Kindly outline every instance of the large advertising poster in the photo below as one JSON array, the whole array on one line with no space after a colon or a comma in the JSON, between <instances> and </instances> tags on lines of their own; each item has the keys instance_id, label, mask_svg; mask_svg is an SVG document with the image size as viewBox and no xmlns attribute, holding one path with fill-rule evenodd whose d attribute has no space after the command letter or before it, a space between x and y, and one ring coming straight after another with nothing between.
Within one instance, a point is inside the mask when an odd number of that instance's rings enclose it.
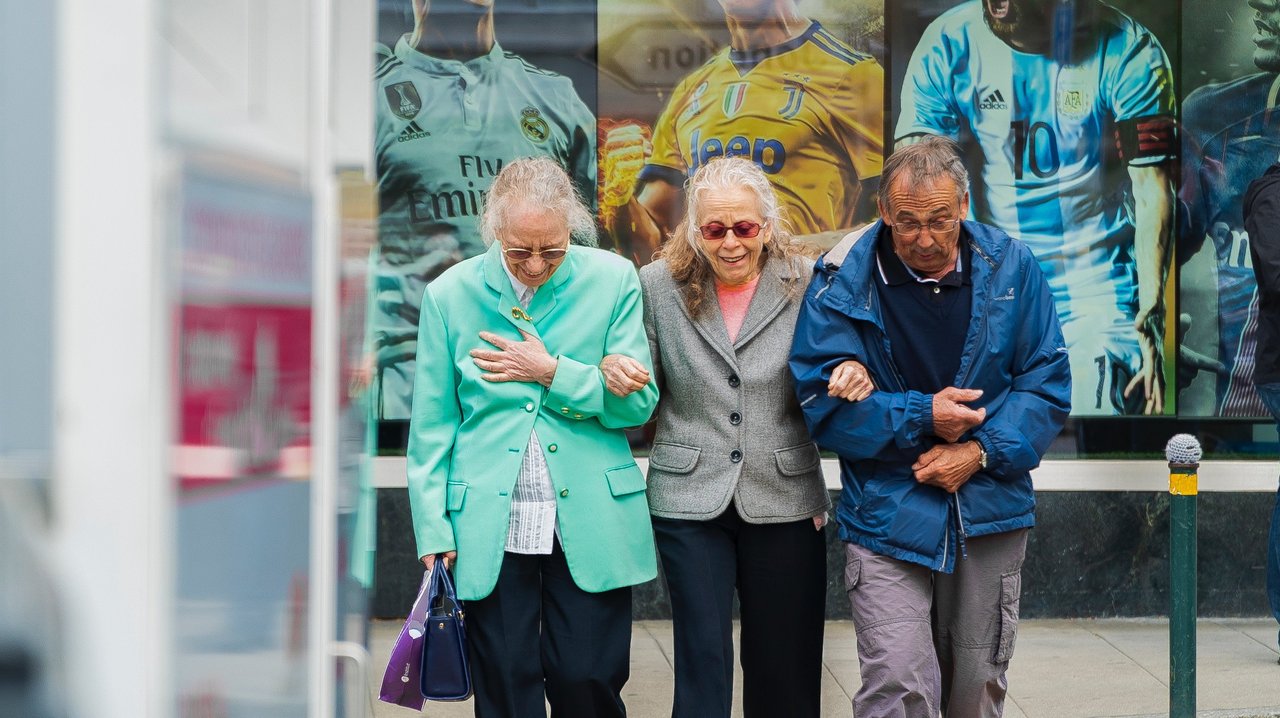
<instances>
[{"instance_id":1,"label":"large advertising poster","mask_svg":"<svg viewBox=\"0 0 1280 718\"><path fill-rule=\"evenodd\" d=\"M600 0L599 9L601 221L616 250L642 265L648 262L683 210L682 186L686 177L709 159L723 155L748 156L770 176L786 208L795 234L821 247L830 246L849 229L875 217L873 187L878 180L884 152L883 4L877 0L834 0L803 2L760 2L631 3L620 0Z\"/></svg>"},{"instance_id":2,"label":"large advertising poster","mask_svg":"<svg viewBox=\"0 0 1280 718\"><path fill-rule=\"evenodd\" d=\"M1038 258L1052 288L1070 354L1073 386L1072 416L1173 414L1172 305L1168 270L1172 256L1177 154L1173 58L1177 58L1176 9L1154 0L1053 0L895 1L889 26L893 142L903 143L923 134L945 135L960 141L970 167L972 218L1000 227L1028 244Z\"/></svg>"},{"instance_id":3,"label":"large advertising poster","mask_svg":"<svg viewBox=\"0 0 1280 718\"><path fill-rule=\"evenodd\" d=\"M1181 362L1179 372L1179 415L1187 416L1258 417L1267 415L1253 387L1258 298L1241 204L1248 185L1280 157L1280 114L1273 115L1280 88L1280 7L1273 3L1227 0L1223 2L1185 2L1183 8L1182 139L1183 167L1180 197L1187 213L1179 237Z\"/></svg>"},{"instance_id":4,"label":"large advertising poster","mask_svg":"<svg viewBox=\"0 0 1280 718\"><path fill-rule=\"evenodd\" d=\"M527 156L550 156L571 173L585 198L596 197L594 91L594 3L577 0L548 0L535 7L482 0L383 0L379 4L379 44L374 77L375 126L374 153L379 195L378 241L373 260L371 324L375 362L375 402L378 419L405 420L410 416L415 357L430 351L417 346L419 308L425 286L447 268L484 250L477 222L484 194L506 161ZM541 64L547 57L558 61L555 69Z\"/></svg>"}]
</instances>

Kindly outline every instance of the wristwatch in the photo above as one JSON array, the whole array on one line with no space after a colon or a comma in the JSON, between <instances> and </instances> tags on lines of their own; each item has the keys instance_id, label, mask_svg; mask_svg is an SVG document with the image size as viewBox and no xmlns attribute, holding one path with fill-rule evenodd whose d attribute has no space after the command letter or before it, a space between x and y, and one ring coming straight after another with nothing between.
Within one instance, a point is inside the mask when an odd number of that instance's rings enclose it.
<instances>
[{"instance_id":1,"label":"wristwatch","mask_svg":"<svg viewBox=\"0 0 1280 718\"><path fill-rule=\"evenodd\" d=\"M980 470L985 470L988 465L988 455L981 441L975 439L974 441L979 450L979 466Z\"/></svg>"}]
</instances>

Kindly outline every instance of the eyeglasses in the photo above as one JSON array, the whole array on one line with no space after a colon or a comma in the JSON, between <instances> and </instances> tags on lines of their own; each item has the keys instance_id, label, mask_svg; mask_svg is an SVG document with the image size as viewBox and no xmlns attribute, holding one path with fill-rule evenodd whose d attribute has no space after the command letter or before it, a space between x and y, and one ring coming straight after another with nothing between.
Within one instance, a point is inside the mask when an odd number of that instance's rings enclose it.
<instances>
[{"instance_id":1,"label":"eyeglasses","mask_svg":"<svg viewBox=\"0 0 1280 718\"><path fill-rule=\"evenodd\" d=\"M536 255L545 261L550 262L556 261L561 259L567 254L568 248L553 248L536 251L525 248L501 248L501 250L510 261L521 262L527 260Z\"/></svg>"},{"instance_id":2,"label":"eyeglasses","mask_svg":"<svg viewBox=\"0 0 1280 718\"><path fill-rule=\"evenodd\" d=\"M904 237L913 237L918 235L926 228L934 235L949 233L962 221L958 219L938 219L925 224L912 221L895 222L890 226L896 233Z\"/></svg>"},{"instance_id":3,"label":"eyeglasses","mask_svg":"<svg viewBox=\"0 0 1280 718\"><path fill-rule=\"evenodd\" d=\"M730 227L718 222L712 222L698 228L704 239L711 241L722 240L730 230L737 238L753 238L758 235L762 227L759 223L744 221L740 221Z\"/></svg>"}]
</instances>

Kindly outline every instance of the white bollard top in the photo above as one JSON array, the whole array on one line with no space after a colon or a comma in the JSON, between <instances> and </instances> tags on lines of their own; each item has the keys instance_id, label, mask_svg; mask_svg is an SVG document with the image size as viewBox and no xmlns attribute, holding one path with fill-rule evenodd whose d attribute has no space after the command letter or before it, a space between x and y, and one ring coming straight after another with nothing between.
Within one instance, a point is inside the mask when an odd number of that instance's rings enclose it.
<instances>
[{"instance_id":1,"label":"white bollard top","mask_svg":"<svg viewBox=\"0 0 1280 718\"><path fill-rule=\"evenodd\" d=\"M1173 435L1167 443L1165 451L1167 461L1172 464L1198 464L1203 454L1201 446L1198 440L1195 436L1186 433Z\"/></svg>"}]
</instances>

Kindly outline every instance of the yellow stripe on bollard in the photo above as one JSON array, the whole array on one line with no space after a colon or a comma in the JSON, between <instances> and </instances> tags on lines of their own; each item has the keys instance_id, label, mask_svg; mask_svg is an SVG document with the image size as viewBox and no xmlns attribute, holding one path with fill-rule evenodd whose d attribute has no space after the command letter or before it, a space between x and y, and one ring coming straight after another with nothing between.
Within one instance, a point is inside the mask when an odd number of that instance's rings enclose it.
<instances>
[{"instance_id":1,"label":"yellow stripe on bollard","mask_svg":"<svg viewBox=\"0 0 1280 718\"><path fill-rule=\"evenodd\" d=\"M1198 494L1198 476L1196 472L1186 473L1182 473L1174 471L1170 473L1170 492L1172 495L1193 496Z\"/></svg>"}]
</instances>

